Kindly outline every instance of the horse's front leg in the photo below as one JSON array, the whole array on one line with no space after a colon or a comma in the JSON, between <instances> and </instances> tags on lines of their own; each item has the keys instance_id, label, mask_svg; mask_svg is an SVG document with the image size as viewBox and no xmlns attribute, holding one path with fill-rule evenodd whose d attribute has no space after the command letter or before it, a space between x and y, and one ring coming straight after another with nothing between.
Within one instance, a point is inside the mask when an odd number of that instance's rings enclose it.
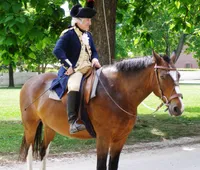
<instances>
[{"instance_id":1,"label":"horse's front leg","mask_svg":"<svg viewBox=\"0 0 200 170\"><path fill-rule=\"evenodd\" d=\"M112 143L110 148L110 152L109 165L109 170L117 170L118 168L119 159L121 151L125 142L124 140L122 141L120 141Z\"/></svg>"},{"instance_id":2,"label":"horse's front leg","mask_svg":"<svg viewBox=\"0 0 200 170\"><path fill-rule=\"evenodd\" d=\"M109 168L107 169L112 170L116 170L118 169L119 159L122 149L127 139L128 135L132 129L133 127L133 126L132 122L131 122L128 127L130 127L125 130L126 131L121 131L121 134L119 129L118 131L118 136L117 136L114 138L112 140L110 144L110 152L109 165L108 163ZM123 129L124 129L126 128L122 128L123 126L120 127Z\"/></svg>"},{"instance_id":3,"label":"horse's front leg","mask_svg":"<svg viewBox=\"0 0 200 170\"><path fill-rule=\"evenodd\" d=\"M107 165L106 167L108 153L109 147L109 138L104 136L98 136L96 141L97 143L97 170L107 170Z\"/></svg>"}]
</instances>

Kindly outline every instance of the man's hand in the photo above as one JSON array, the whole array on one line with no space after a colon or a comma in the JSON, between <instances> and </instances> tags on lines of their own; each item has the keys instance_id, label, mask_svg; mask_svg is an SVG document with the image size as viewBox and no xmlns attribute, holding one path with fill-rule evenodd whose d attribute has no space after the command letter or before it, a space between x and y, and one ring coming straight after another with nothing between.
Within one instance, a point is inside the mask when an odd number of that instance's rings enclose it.
<instances>
[{"instance_id":1,"label":"man's hand","mask_svg":"<svg viewBox=\"0 0 200 170\"><path fill-rule=\"evenodd\" d=\"M69 67L65 73L65 75L70 75L74 73L74 71L72 67Z\"/></svg>"},{"instance_id":2,"label":"man's hand","mask_svg":"<svg viewBox=\"0 0 200 170\"><path fill-rule=\"evenodd\" d=\"M100 68L101 66L98 60L99 59L94 58L93 60L92 58L92 68L94 66L96 68Z\"/></svg>"}]
</instances>

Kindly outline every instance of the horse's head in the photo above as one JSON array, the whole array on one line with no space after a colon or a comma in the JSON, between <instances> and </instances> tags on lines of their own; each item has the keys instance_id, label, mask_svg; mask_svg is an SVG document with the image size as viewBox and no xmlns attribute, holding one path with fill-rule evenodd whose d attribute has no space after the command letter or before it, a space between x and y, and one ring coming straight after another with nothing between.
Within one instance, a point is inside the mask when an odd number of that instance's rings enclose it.
<instances>
[{"instance_id":1,"label":"horse's head","mask_svg":"<svg viewBox=\"0 0 200 170\"><path fill-rule=\"evenodd\" d=\"M177 116L181 115L184 110L184 106L182 100L182 94L180 93L179 86L179 81L180 75L174 65L176 57L174 52L170 58L166 57L161 57L153 51L153 57L155 64L155 66L154 66L157 84L157 88L155 88L154 93L161 98L164 103L168 108L170 114L176 116Z\"/></svg>"}]
</instances>

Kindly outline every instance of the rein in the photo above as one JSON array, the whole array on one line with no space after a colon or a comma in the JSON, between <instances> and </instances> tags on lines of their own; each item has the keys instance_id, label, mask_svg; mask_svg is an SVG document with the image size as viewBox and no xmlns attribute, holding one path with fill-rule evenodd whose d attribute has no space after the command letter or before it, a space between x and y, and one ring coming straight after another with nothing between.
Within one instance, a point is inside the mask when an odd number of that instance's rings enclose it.
<instances>
[{"instance_id":1,"label":"rein","mask_svg":"<svg viewBox=\"0 0 200 170\"><path fill-rule=\"evenodd\" d=\"M113 98L108 91L104 85L100 77L101 76L96 73L97 77L103 88L106 93L111 100L119 109L127 114L132 117L136 117L138 116L134 115L131 113L122 108ZM102 69L101 72L102 74Z\"/></svg>"},{"instance_id":2,"label":"rein","mask_svg":"<svg viewBox=\"0 0 200 170\"><path fill-rule=\"evenodd\" d=\"M28 108L33 104L39 99L48 91L52 88L50 87L47 89L41 94L33 101L25 107L24 111L28 110L26 109ZM57 83L66 76L64 75L58 79L55 83Z\"/></svg>"}]
</instances>

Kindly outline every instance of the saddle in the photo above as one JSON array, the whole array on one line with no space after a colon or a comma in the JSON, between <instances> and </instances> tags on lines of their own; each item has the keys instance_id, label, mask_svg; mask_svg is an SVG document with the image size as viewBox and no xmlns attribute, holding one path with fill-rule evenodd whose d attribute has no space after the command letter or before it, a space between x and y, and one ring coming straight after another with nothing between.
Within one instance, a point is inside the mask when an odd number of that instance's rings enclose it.
<instances>
[{"instance_id":1,"label":"saddle","mask_svg":"<svg viewBox=\"0 0 200 170\"><path fill-rule=\"evenodd\" d=\"M96 70L95 68L91 68L83 77L81 84L80 92L81 94L81 99L85 98L84 99L84 103L87 104L89 103L90 98L94 82L95 78ZM62 103L65 105L66 105L67 91L67 89L65 93L61 99Z\"/></svg>"},{"instance_id":2,"label":"saddle","mask_svg":"<svg viewBox=\"0 0 200 170\"><path fill-rule=\"evenodd\" d=\"M91 68L88 72L84 77L83 88L83 94L85 103L88 104L90 99L91 94L93 85L94 83L95 78L96 70L95 68Z\"/></svg>"}]
</instances>

